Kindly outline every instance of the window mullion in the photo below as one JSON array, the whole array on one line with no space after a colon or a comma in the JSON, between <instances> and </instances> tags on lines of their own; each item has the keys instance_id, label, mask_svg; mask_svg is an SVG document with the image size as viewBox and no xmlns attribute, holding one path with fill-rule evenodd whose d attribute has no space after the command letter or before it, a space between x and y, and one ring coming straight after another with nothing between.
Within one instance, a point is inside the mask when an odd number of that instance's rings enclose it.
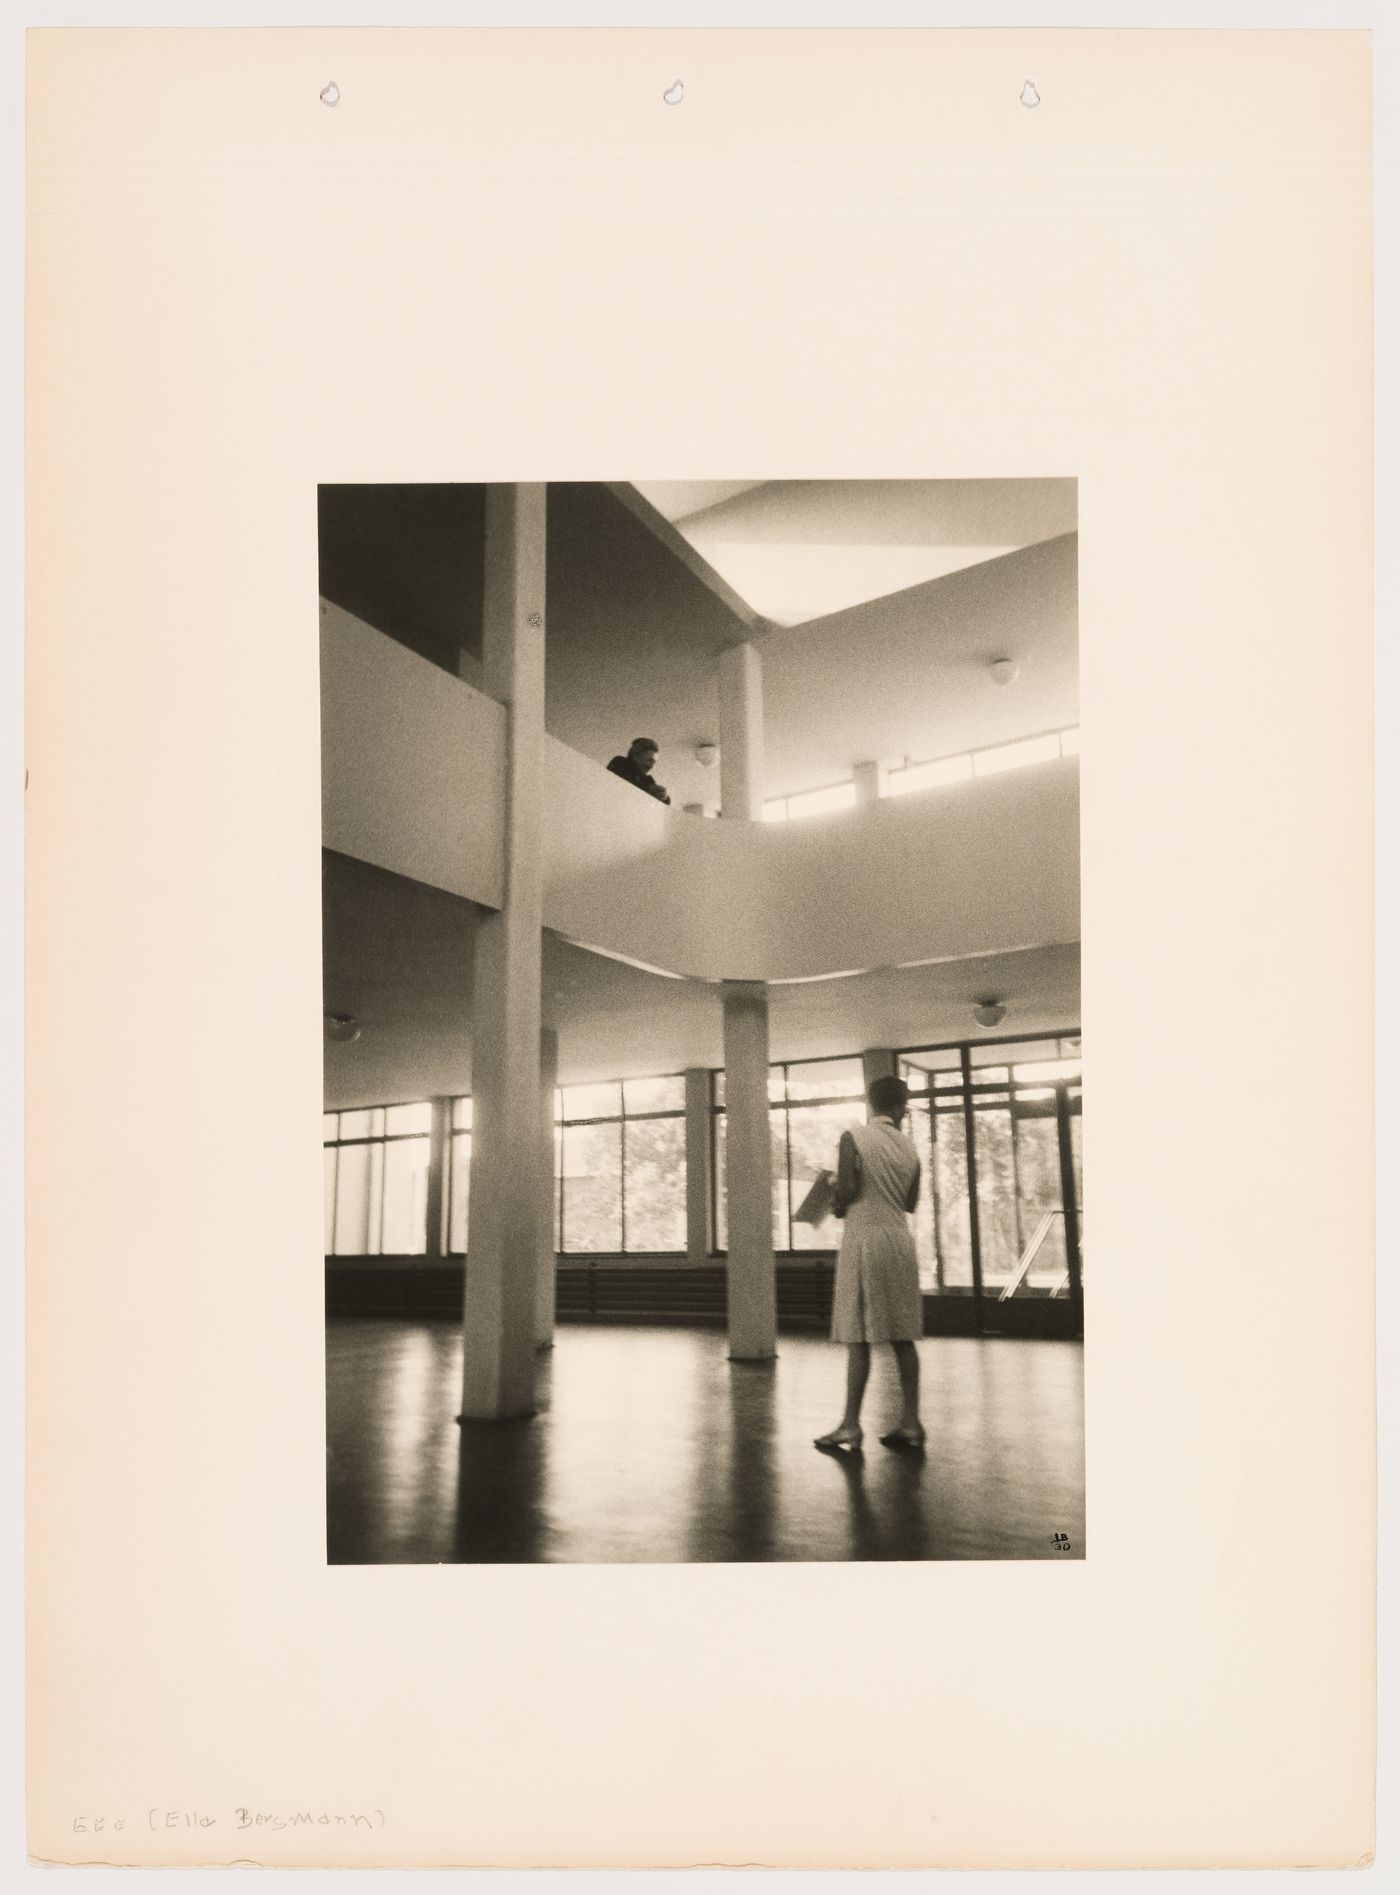
<instances>
[{"instance_id":1,"label":"window mullion","mask_svg":"<svg viewBox=\"0 0 1400 1895\"><path fill-rule=\"evenodd\" d=\"M792 1177L791 1126L792 1103L785 1098L783 1110L786 1185L785 1198L785 1225L786 1249L789 1254L793 1251L792 1216L792 1202L793 1196ZM786 1095L786 1074L784 1090Z\"/></svg>"},{"instance_id":2,"label":"window mullion","mask_svg":"<svg viewBox=\"0 0 1400 1895\"><path fill-rule=\"evenodd\" d=\"M560 1126L559 1153L560 1174L559 1179L559 1241L561 1254L567 1254L564 1250L565 1221L566 1209L565 1203L567 1183L567 1167L565 1161L567 1154L567 1125L561 1120Z\"/></svg>"}]
</instances>

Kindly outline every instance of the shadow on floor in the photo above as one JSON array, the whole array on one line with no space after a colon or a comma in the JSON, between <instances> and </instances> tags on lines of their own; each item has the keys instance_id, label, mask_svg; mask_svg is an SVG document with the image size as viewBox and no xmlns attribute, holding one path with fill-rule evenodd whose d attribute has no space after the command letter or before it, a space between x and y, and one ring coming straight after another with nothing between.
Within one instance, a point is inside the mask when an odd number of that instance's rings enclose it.
<instances>
[{"instance_id":1,"label":"shadow on floor","mask_svg":"<svg viewBox=\"0 0 1400 1895\"><path fill-rule=\"evenodd\" d=\"M891 1352L878 1350L865 1405L866 1447L858 1456L819 1454L810 1443L840 1416L844 1352L813 1336L782 1337L772 1363L730 1363L724 1336L711 1331L570 1325L539 1358L538 1413L528 1421L457 1423L462 1339L457 1324L428 1319L332 1318L327 1326L328 1558L331 1563L711 1562L1075 1558L1084 1554L1082 1348L1076 1343L947 1337L921 1343L927 1456L884 1450L877 1436L897 1418L897 1384Z\"/></svg>"}]
</instances>

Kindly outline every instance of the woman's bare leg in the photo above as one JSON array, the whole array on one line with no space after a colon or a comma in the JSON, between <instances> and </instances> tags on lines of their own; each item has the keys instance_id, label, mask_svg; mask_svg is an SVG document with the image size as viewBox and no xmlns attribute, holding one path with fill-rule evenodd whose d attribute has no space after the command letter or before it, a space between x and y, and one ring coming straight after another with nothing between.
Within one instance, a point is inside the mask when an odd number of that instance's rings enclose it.
<instances>
[{"instance_id":1,"label":"woman's bare leg","mask_svg":"<svg viewBox=\"0 0 1400 1895\"><path fill-rule=\"evenodd\" d=\"M843 1429L855 1429L859 1426L861 1409L870 1369L870 1345L865 1342L848 1344L846 1408L841 1425Z\"/></svg>"},{"instance_id":2,"label":"woman's bare leg","mask_svg":"<svg viewBox=\"0 0 1400 1895\"><path fill-rule=\"evenodd\" d=\"M870 1344L863 1342L848 1344L846 1403L845 1412L838 1428L816 1440L816 1445L821 1448L858 1446L861 1440L860 1413L870 1366Z\"/></svg>"},{"instance_id":3,"label":"woman's bare leg","mask_svg":"<svg viewBox=\"0 0 1400 1895\"><path fill-rule=\"evenodd\" d=\"M919 1410L920 1372L917 1346L912 1340L893 1342L900 1380L902 1400L901 1429L906 1432L922 1431Z\"/></svg>"}]
</instances>

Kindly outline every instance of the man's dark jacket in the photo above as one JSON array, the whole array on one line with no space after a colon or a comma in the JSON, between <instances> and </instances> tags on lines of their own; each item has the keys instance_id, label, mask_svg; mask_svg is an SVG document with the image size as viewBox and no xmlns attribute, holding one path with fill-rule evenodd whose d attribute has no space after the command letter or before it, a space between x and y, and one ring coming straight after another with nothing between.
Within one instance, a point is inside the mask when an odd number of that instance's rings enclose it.
<instances>
[{"instance_id":1,"label":"man's dark jacket","mask_svg":"<svg viewBox=\"0 0 1400 1895\"><path fill-rule=\"evenodd\" d=\"M630 756L615 756L607 766L608 770L666 804L671 802L666 790L648 773L643 772Z\"/></svg>"}]
</instances>

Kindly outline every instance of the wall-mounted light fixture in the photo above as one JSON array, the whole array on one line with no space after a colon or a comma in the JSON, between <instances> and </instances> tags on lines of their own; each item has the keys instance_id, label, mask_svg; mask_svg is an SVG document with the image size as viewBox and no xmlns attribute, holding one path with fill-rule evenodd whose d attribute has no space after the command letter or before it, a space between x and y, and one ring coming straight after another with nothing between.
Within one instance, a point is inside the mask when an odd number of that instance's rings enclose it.
<instances>
[{"instance_id":1,"label":"wall-mounted light fixture","mask_svg":"<svg viewBox=\"0 0 1400 1895\"><path fill-rule=\"evenodd\" d=\"M327 1039L339 1044L348 1044L356 1041L360 1038L362 1030L361 1024L354 1016L326 1013L324 1017L324 1028Z\"/></svg>"},{"instance_id":2,"label":"wall-mounted light fixture","mask_svg":"<svg viewBox=\"0 0 1400 1895\"><path fill-rule=\"evenodd\" d=\"M980 999L974 1006L974 1017L978 1024L985 1029L992 1029L1004 1020L1007 1010L1004 1004L994 999Z\"/></svg>"}]
</instances>

